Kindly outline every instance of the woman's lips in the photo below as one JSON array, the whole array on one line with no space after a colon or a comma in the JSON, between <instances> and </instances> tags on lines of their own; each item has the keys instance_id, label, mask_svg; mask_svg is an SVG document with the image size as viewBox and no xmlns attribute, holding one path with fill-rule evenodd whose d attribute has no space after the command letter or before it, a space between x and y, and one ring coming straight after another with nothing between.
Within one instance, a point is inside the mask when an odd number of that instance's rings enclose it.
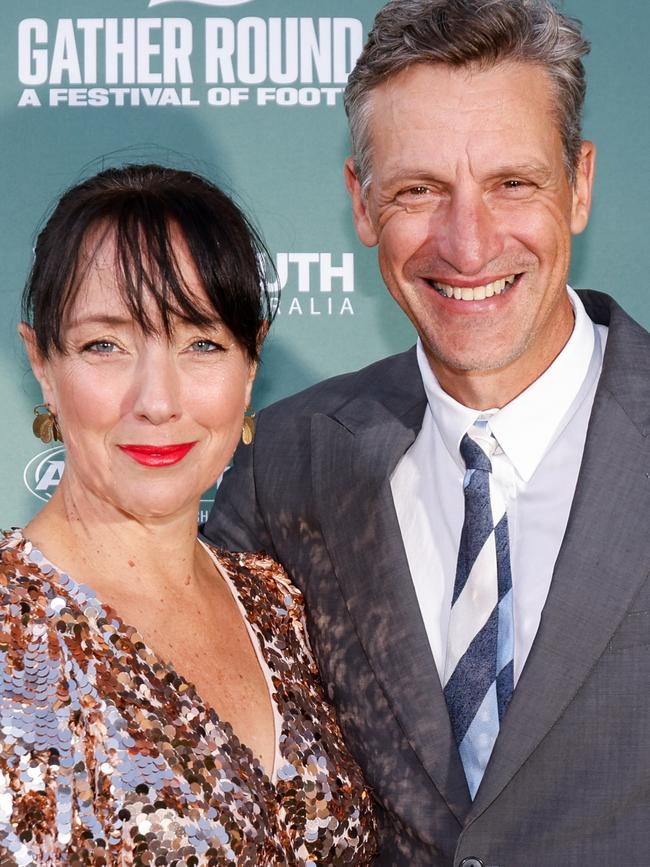
<instances>
[{"instance_id":1,"label":"woman's lips","mask_svg":"<svg viewBox=\"0 0 650 867\"><path fill-rule=\"evenodd\" d=\"M171 466L181 461L196 444L197 441L164 446L160 445L137 445L131 444L119 445L120 449L141 465L152 467L162 467Z\"/></svg>"}]
</instances>

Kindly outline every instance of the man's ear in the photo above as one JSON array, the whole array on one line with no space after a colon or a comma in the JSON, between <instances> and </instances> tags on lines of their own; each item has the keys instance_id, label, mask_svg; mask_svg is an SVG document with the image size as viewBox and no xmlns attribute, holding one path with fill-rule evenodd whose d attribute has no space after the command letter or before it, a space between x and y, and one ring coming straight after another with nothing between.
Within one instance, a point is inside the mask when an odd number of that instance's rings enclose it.
<instances>
[{"instance_id":1,"label":"man's ear","mask_svg":"<svg viewBox=\"0 0 650 867\"><path fill-rule=\"evenodd\" d=\"M590 212L596 160L596 147L591 141L582 141L573 189L573 197L571 219L571 234L579 234L586 228Z\"/></svg>"},{"instance_id":2,"label":"man's ear","mask_svg":"<svg viewBox=\"0 0 650 867\"><path fill-rule=\"evenodd\" d=\"M21 322L18 327L18 331L23 341L32 371L34 375L41 387L43 395L43 401L54 414L57 412L54 397L54 393L50 383L49 367L39 348L34 330L27 322Z\"/></svg>"},{"instance_id":3,"label":"man's ear","mask_svg":"<svg viewBox=\"0 0 650 867\"><path fill-rule=\"evenodd\" d=\"M352 157L348 157L345 162L344 171L345 182L351 197L354 222L359 239L365 245L369 247L375 246L378 242L378 237L368 211L368 202L362 191L361 184L357 176Z\"/></svg>"}]
</instances>

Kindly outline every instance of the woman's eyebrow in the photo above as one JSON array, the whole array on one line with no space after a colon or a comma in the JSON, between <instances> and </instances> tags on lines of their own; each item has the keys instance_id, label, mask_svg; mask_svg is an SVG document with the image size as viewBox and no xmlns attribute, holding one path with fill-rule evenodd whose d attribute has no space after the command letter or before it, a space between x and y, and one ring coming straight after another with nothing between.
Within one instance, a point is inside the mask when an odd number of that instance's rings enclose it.
<instances>
[{"instance_id":1,"label":"woman's eyebrow","mask_svg":"<svg viewBox=\"0 0 650 867\"><path fill-rule=\"evenodd\" d=\"M216 315L212 315L208 313L208 317L206 322L201 324L205 327L209 327L220 328L224 327L224 322L222 318ZM181 312L175 314L176 318L183 324L190 326L196 325L197 324L191 316Z\"/></svg>"},{"instance_id":2,"label":"woman's eyebrow","mask_svg":"<svg viewBox=\"0 0 650 867\"><path fill-rule=\"evenodd\" d=\"M71 320L68 327L77 327L87 325L94 325L118 327L127 325L132 325L134 321L133 317L101 314L90 314L85 316L77 317Z\"/></svg>"}]
</instances>

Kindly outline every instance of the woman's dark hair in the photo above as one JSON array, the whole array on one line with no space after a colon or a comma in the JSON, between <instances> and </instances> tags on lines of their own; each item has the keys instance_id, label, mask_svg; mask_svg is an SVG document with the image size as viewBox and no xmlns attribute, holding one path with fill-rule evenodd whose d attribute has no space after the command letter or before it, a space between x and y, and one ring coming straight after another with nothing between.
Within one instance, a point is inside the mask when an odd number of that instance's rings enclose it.
<instances>
[{"instance_id":1,"label":"woman's dark hair","mask_svg":"<svg viewBox=\"0 0 650 867\"><path fill-rule=\"evenodd\" d=\"M267 251L254 229L233 201L212 183L195 173L149 164L108 169L68 190L59 201L36 241L34 262L23 293L23 318L33 326L40 351L47 358L53 349L65 352L62 325L96 251L106 237L114 239L117 286L133 318L147 334L157 329L146 310L145 301L149 295L155 300L165 332L171 334L174 316L180 316L197 325L207 325L218 315L252 360L257 360L262 336L272 316L267 280L271 264ZM193 298L182 278L173 245L173 229L180 230L209 299L212 311ZM91 239L95 248L87 248Z\"/></svg>"}]
</instances>

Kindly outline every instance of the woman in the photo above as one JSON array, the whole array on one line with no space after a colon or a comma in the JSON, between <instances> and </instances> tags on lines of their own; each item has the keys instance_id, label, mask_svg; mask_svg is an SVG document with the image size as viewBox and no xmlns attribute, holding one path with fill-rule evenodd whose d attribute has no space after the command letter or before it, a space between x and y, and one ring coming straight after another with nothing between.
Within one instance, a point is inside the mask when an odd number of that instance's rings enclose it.
<instances>
[{"instance_id":1,"label":"woman","mask_svg":"<svg viewBox=\"0 0 650 867\"><path fill-rule=\"evenodd\" d=\"M344 747L332 708L326 703L304 633L301 599L278 565L261 555L230 554L209 548L196 539L196 517L201 494L225 468L238 440L269 315L261 245L237 208L223 193L197 175L154 166L130 166L104 172L65 193L38 239L20 330L44 399L33 426L38 436L61 438L66 447L66 471L54 496L26 528L8 533L0 545L0 748L0 847L2 864L163 864L266 865L367 864L374 851L372 808L361 774Z\"/></svg>"}]
</instances>

